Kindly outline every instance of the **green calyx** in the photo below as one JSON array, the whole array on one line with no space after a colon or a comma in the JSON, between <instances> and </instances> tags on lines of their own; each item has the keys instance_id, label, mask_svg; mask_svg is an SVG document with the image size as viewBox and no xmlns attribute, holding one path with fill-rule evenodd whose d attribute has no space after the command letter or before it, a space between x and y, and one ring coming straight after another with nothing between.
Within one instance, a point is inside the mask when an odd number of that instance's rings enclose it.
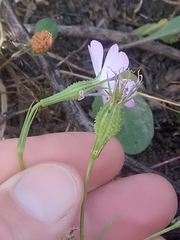
<instances>
[{"instance_id":1,"label":"green calyx","mask_svg":"<svg viewBox=\"0 0 180 240\"><path fill-rule=\"evenodd\" d=\"M95 160L99 155L101 151L106 144L109 140L109 139L117 134L120 129L122 125L123 111L123 106L124 104L121 90L119 93L119 84L117 84L111 96L109 101L101 108L96 117L95 122L95 127L94 125L95 131L95 139L93 147L91 153L91 158Z\"/></svg>"},{"instance_id":2,"label":"green calyx","mask_svg":"<svg viewBox=\"0 0 180 240\"><path fill-rule=\"evenodd\" d=\"M35 26L35 33L38 32L42 32L40 31L46 30L53 35L53 37L54 41L58 34L58 25L54 22L53 21L53 20L49 18L44 18L46 19L43 19L37 22L37 24Z\"/></svg>"},{"instance_id":3,"label":"green calyx","mask_svg":"<svg viewBox=\"0 0 180 240\"><path fill-rule=\"evenodd\" d=\"M105 145L111 137L115 136L120 129L122 124L123 106L123 105L116 103L118 102L112 101L111 100L105 104L100 110L97 115L95 121L95 139L93 147L91 154L91 156L95 159L98 157L101 151Z\"/></svg>"},{"instance_id":4,"label":"green calyx","mask_svg":"<svg viewBox=\"0 0 180 240\"><path fill-rule=\"evenodd\" d=\"M92 80L85 80L77 82L71 85L62 91L54 95L44 99L40 100L41 106L43 107L57 103L62 101L73 100L79 100L79 101L83 99L83 93L92 93L96 91L101 89L101 83L96 80L96 78Z\"/></svg>"}]
</instances>

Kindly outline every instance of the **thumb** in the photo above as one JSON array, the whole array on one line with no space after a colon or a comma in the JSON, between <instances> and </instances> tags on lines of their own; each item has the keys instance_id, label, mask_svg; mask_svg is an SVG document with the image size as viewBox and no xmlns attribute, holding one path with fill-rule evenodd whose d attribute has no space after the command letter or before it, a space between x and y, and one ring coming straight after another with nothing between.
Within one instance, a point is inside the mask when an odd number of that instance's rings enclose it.
<instances>
[{"instance_id":1,"label":"thumb","mask_svg":"<svg viewBox=\"0 0 180 240\"><path fill-rule=\"evenodd\" d=\"M79 175L76 170L69 166L64 164L55 164L49 164L38 165L27 169L15 175L9 179L0 186L0 232L1 240L8 240L12 239L21 240L38 240L42 239L47 240L60 240L63 235L67 233L69 227L72 227L79 211L82 202L83 194L83 184Z\"/></svg>"}]
</instances>

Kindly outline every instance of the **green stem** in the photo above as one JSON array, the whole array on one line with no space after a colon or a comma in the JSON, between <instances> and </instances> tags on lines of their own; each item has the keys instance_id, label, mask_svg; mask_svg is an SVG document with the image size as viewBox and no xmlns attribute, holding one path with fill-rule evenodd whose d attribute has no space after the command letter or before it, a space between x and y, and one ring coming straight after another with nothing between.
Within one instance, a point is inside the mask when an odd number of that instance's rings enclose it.
<instances>
[{"instance_id":1,"label":"green stem","mask_svg":"<svg viewBox=\"0 0 180 240\"><path fill-rule=\"evenodd\" d=\"M100 82L95 79L94 80L88 81L85 80L80 82L75 83L71 85L65 89L61 92L54 95L41 100L32 107L31 106L26 116L19 139L18 144L18 151L19 163L21 167L22 171L25 167L23 161L23 154L25 146L26 139L31 125L34 118L37 112L39 107L44 107L60 102L68 100L80 100L84 97L83 94L85 92L93 92L102 88L100 84L108 80L105 80Z\"/></svg>"},{"instance_id":2,"label":"green stem","mask_svg":"<svg viewBox=\"0 0 180 240\"><path fill-rule=\"evenodd\" d=\"M171 226L164 229L152 235L147 238L143 239L146 240L150 240L155 238L156 237L160 236L165 233L173 230L180 227L180 221L177 221L176 223Z\"/></svg>"},{"instance_id":3,"label":"green stem","mask_svg":"<svg viewBox=\"0 0 180 240\"><path fill-rule=\"evenodd\" d=\"M91 154L90 160L88 164L88 168L87 168L85 180L84 187L84 196L81 208L80 221L80 240L84 240L84 219L85 207L87 195L89 183L91 172L95 159Z\"/></svg>"},{"instance_id":4,"label":"green stem","mask_svg":"<svg viewBox=\"0 0 180 240\"><path fill-rule=\"evenodd\" d=\"M33 107L30 107L27 114L21 131L18 143L18 154L19 162L21 169L22 170L26 169L25 168L23 160L23 154L25 146L25 144L30 127L35 116L37 112L39 107L40 107L40 103L36 103Z\"/></svg>"}]
</instances>

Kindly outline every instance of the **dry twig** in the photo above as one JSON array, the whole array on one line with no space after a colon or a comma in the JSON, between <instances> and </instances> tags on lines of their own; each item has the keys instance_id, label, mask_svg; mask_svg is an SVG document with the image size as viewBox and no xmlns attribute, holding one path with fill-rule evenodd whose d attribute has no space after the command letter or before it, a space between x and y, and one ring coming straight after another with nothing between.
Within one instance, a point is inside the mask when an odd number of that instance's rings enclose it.
<instances>
[{"instance_id":1,"label":"dry twig","mask_svg":"<svg viewBox=\"0 0 180 240\"><path fill-rule=\"evenodd\" d=\"M131 33L127 33L119 31L94 27L80 26L65 26L59 25L58 28L59 32L61 36L72 37L88 38L93 39L97 39L105 41L110 41L119 43L123 45L138 40L142 38L138 37ZM180 50L178 50L169 46L160 43L158 42L153 41L141 44L140 44L135 47L151 52L155 54L163 55L170 58L180 62ZM34 25L32 25L26 24L25 26L31 34L34 30Z\"/></svg>"},{"instance_id":2,"label":"dry twig","mask_svg":"<svg viewBox=\"0 0 180 240\"><path fill-rule=\"evenodd\" d=\"M4 133L6 126L6 122L3 115L7 110L8 106L7 104L7 100L6 87L4 85L2 80L0 78L0 87L1 103L1 108L0 123L0 140L3 139Z\"/></svg>"},{"instance_id":3,"label":"dry twig","mask_svg":"<svg viewBox=\"0 0 180 240\"><path fill-rule=\"evenodd\" d=\"M180 6L180 1L179 0L175 1L167 0L161 0L164 2L168 4L176 6Z\"/></svg>"}]
</instances>

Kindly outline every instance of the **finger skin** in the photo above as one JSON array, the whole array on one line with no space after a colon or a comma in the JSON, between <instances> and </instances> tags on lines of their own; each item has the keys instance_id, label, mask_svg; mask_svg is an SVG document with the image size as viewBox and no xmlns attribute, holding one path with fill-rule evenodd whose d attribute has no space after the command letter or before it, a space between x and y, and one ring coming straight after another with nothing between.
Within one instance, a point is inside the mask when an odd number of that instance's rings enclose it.
<instances>
[{"instance_id":1,"label":"finger skin","mask_svg":"<svg viewBox=\"0 0 180 240\"><path fill-rule=\"evenodd\" d=\"M104 228L111 220L119 214L124 213L124 215L115 223L111 227L108 231L104 239L115 239L138 240L146 236L150 235L166 226L170 222L173 217L177 207L177 197L171 185L163 178L157 175L145 174L130 177L111 182L105 185L102 184L109 182L119 171L123 164L124 155L122 148L117 140L113 138L108 143L97 160L93 169L90 187L93 191L88 194L87 208L86 213L86 234L87 240L97 239ZM67 163L74 167L80 174L84 178L90 154L94 139L94 133L60 133L28 138L24 156L25 164L27 168L40 163L48 162ZM17 153L17 139L0 141L0 151L1 153L0 166L3 170L0 179L1 183L14 174L20 171ZM79 220L75 225L79 226ZM3 228L1 224L1 228L6 229L7 225ZM10 208L12 213L14 208ZM9 211L6 216L10 215ZM8 230L4 234L8 234ZM25 217L22 221L25 222ZM32 230L34 225L32 223Z\"/></svg>"},{"instance_id":2,"label":"finger skin","mask_svg":"<svg viewBox=\"0 0 180 240\"><path fill-rule=\"evenodd\" d=\"M51 134L35 137L31 137L27 139L24 155L24 161L26 168L33 166L37 164L48 162L62 162L70 165L76 169L84 179L94 139L94 133L89 133L73 132L71 133L61 133ZM109 181L119 172L123 165L124 161L124 153L122 147L118 141L113 137L107 144L103 150L100 156L96 161L93 168L91 177L90 186L90 190L94 189L104 184ZM1 183L16 173L20 171L17 152L17 139L12 139L8 140L0 141L0 150L1 154L0 165L0 169L4 169L3 170L0 176L0 183Z\"/></svg>"},{"instance_id":3,"label":"finger skin","mask_svg":"<svg viewBox=\"0 0 180 240\"><path fill-rule=\"evenodd\" d=\"M85 240L99 239L98 238L106 226L116 217L121 214L123 215L110 226L102 240L116 239L137 240L141 240L161 230L167 226L173 218L177 209L177 196L171 184L164 178L158 175L152 174L139 174L111 182L89 193L86 206L85 217ZM79 240L78 235L75 239Z\"/></svg>"},{"instance_id":4,"label":"finger skin","mask_svg":"<svg viewBox=\"0 0 180 240\"><path fill-rule=\"evenodd\" d=\"M70 226L74 224L75 219L80 209L83 197L83 183L81 178L76 170L68 165L64 164L40 164L42 165L37 165L26 170L18 173L9 179L0 186L0 240L38 240L42 239L47 240L60 240L68 230ZM43 217L43 221L35 217L29 209L22 207L22 204L15 198L14 190L21 179L27 176L28 173L28 182L26 181L26 185L28 184L28 189L24 191L26 195L31 196L29 193L34 192L38 190L38 195L44 195L44 190L40 190L43 188L47 193L41 204L47 206L46 209L53 209L53 203L57 202L55 198L62 199L65 193L73 198L69 199L72 203L68 209L65 205L59 206L55 211L55 220L51 220L47 217ZM70 178L75 186L75 190L69 193L66 186L69 186ZM66 175L62 174L61 178L61 172L58 168L64 169L68 174L68 183ZM50 192L57 192L56 196L48 194ZM31 206L37 203L33 200ZM20 189L22 195L24 190L25 189ZM59 187L63 185L63 190ZM35 183L38 187L34 188ZM40 205L37 209L41 208Z\"/></svg>"}]
</instances>

